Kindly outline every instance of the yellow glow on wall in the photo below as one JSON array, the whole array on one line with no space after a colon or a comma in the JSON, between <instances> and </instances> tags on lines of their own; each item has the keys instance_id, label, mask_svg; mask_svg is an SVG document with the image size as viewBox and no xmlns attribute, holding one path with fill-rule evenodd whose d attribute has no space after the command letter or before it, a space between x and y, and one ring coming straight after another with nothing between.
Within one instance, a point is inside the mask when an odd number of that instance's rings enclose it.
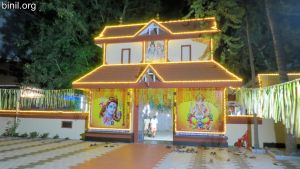
<instances>
[{"instance_id":1,"label":"yellow glow on wall","mask_svg":"<svg viewBox=\"0 0 300 169\"><path fill-rule=\"evenodd\" d=\"M165 60L163 61L167 62L168 60L168 40L165 40L164 43L164 50Z\"/></svg>"},{"instance_id":2,"label":"yellow glow on wall","mask_svg":"<svg viewBox=\"0 0 300 169\"><path fill-rule=\"evenodd\" d=\"M142 49L143 47L142 52L143 50L142 57L142 63L145 63L145 47L146 49L145 45L145 41L143 41L142 44Z\"/></svg>"},{"instance_id":3,"label":"yellow glow on wall","mask_svg":"<svg viewBox=\"0 0 300 169\"><path fill-rule=\"evenodd\" d=\"M107 46L104 42L103 47L103 63L101 64L105 65L106 63L106 48Z\"/></svg>"},{"instance_id":4,"label":"yellow glow on wall","mask_svg":"<svg viewBox=\"0 0 300 169\"><path fill-rule=\"evenodd\" d=\"M261 81L261 77L258 73L258 80L259 86L261 89L262 86Z\"/></svg>"},{"instance_id":5,"label":"yellow glow on wall","mask_svg":"<svg viewBox=\"0 0 300 169\"><path fill-rule=\"evenodd\" d=\"M279 76L279 73L261 73L257 75L259 84L259 87L262 88L262 82L261 84L262 80L262 76ZM290 73L287 73L288 76L300 76L300 73L298 72L294 72Z\"/></svg>"},{"instance_id":6,"label":"yellow glow on wall","mask_svg":"<svg viewBox=\"0 0 300 169\"><path fill-rule=\"evenodd\" d=\"M173 101L174 99L173 108L173 120L174 122L173 127L174 125L173 130L174 131L176 131L177 125L177 120L176 116L177 108L178 104L177 106L177 98L178 88L175 88L174 91L175 93L173 95Z\"/></svg>"},{"instance_id":7,"label":"yellow glow on wall","mask_svg":"<svg viewBox=\"0 0 300 169\"><path fill-rule=\"evenodd\" d=\"M212 27L210 28L215 29L219 29L217 27L217 23L215 17L213 17L214 21L214 23Z\"/></svg>"},{"instance_id":8,"label":"yellow glow on wall","mask_svg":"<svg viewBox=\"0 0 300 169\"><path fill-rule=\"evenodd\" d=\"M213 45L213 40L214 39L210 38L210 50L211 48L210 53L211 59L209 60L213 60L213 51L214 53Z\"/></svg>"}]
</instances>

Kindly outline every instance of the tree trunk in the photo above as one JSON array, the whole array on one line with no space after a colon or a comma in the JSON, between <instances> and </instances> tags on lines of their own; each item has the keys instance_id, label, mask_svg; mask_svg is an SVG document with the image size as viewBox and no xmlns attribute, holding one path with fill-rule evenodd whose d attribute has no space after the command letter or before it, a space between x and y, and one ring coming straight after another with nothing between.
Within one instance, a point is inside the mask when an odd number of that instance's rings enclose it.
<instances>
[{"instance_id":1,"label":"tree trunk","mask_svg":"<svg viewBox=\"0 0 300 169\"><path fill-rule=\"evenodd\" d=\"M247 39L249 54L250 67L251 71L251 75L252 87L256 87L255 78L256 80L255 75L255 70L254 59L253 52L251 44L249 29L248 17L246 14L246 31Z\"/></svg>"},{"instance_id":2,"label":"tree trunk","mask_svg":"<svg viewBox=\"0 0 300 169\"><path fill-rule=\"evenodd\" d=\"M273 19L270 10L269 4L269 0L265 0L265 9L267 18L271 33L273 43L274 51L276 59L278 70L280 82L283 83L287 81L288 81L287 71L286 69L286 65L284 57L284 52L281 44L280 43L279 31L277 29L273 22ZM289 154L295 153L297 151L297 147L296 138L291 134L287 132L286 135L285 142L286 148L286 152Z\"/></svg>"},{"instance_id":3,"label":"tree trunk","mask_svg":"<svg viewBox=\"0 0 300 169\"><path fill-rule=\"evenodd\" d=\"M127 9L129 4L128 0L124 0L124 6L122 12L122 17L121 15L123 22L125 20L126 14Z\"/></svg>"},{"instance_id":4,"label":"tree trunk","mask_svg":"<svg viewBox=\"0 0 300 169\"><path fill-rule=\"evenodd\" d=\"M256 87L255 67L254 62L253 50L252 49L250 37L249 28L248 17L246 13L246 31L248 47L249 53L249 57L251 72L251 76L252 86L253 88ZM254 147L255 149L259 149L258 129L258 125L256 115L257 112L253 112L254 130Z\"/></svg>"}]
</instances>

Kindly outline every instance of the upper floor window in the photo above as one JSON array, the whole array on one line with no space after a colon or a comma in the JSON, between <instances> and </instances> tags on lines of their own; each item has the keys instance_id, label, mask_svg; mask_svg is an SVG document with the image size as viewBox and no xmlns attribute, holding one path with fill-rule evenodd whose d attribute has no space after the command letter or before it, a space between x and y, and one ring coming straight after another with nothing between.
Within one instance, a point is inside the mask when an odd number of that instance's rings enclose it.
<instances>
[{"instance_id":1,"label":"upper floor window","mask_svg":"<svg viewBox=\"0 0 300 169\"><path fill-rule=\"evenodd\" d=\"M131 49L129 48L125 48L121 50L121 64L129 64L131 59L130 56L131 58Z\"/></svg>"},{"instance_id":2,"label":"upper floor window","mask_svg":"<svg viewBox=\"0 0 300 169\"><path fill-rule=\"evenodd\" d=\"M191 53L191 45L181 45L181 61L191 61L192 60Z\"/></svg>"}]
</instances>

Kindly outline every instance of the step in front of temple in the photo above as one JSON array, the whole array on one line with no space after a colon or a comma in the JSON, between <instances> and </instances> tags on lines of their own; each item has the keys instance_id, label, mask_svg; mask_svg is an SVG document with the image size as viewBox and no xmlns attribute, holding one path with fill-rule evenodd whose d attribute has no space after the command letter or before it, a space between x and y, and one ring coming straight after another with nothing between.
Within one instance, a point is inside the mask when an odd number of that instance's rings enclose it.
<instances>
[{"instance_id":1,"label":"step in front of temple","mask_svg":"<svg viewBox=\"0 0 300 169\"><path fill-rule=\"evenodd\" d=\"M89 141L93 141L110 142L122 142L129 143L133 142L133 133L104 133L92 131L87 131L84 135L84 140Z\"/></svg>"},{"instance_id":2,"label":"step in front of temple","mask_svg":"<svg viewBox=\"0 0 300 169\"><path fill-rule=\"evenodd\" d=\"M197 146L214 147L228 147L227 137L223 135L218 136L212 135L189 136L175 135L173 140L173 144L176 145L186 145Z\"/></svg>"}]
</instances>

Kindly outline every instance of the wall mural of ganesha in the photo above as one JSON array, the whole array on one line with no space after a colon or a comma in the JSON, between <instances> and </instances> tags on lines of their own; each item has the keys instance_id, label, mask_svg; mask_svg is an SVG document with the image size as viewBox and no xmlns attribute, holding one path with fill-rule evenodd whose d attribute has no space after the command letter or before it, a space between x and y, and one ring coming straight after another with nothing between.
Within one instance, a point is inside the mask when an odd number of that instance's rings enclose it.
<instances>
[{"instance_id":1,"label":"wall mural of ganesha","mask_svg":"<svg viewBox=\"0 0 300 169\"><path fill-rule=\"evenodd\" d=\"M200 96L199 95L199 99L196 101L194 106L193 107L191 103L190 106L190 112L188 115L188 122L189 126L193 129L202 129L211 130L213 122L213 115L208 107L207 105L206 107L205 99Z\"/></svg>"},{"instance_id":2,"label":"wall mural of ganesha","mask_svg":"<svg viewBox=\"0 0 300 169\"><path fill-rule=\"evenodd\" d=\"M221 89L178 89L177 100L176 125L176 131L199 132L223 132L224 130L224 91Z\"/></svg>"}]
</instances>

